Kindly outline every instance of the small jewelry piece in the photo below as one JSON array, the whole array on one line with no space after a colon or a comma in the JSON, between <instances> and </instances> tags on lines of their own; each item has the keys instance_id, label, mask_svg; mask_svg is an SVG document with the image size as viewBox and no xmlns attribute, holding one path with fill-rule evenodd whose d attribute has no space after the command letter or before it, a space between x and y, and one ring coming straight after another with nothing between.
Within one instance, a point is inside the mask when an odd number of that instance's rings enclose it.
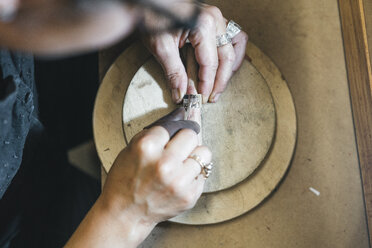
<instances>
[{"instance_id":1,"label":"small jewelry piece","mask_svg":"<svg viewBox=\"0 0 372 248\"><path fill-rule=\"evenodd\" d=\"M194 95L188 94L184 96L183 101L183 106L185 110L184 120L192 120L196 121L195 116L197 116L195 111L199 111L199 116L202 104L202 95L200 94Z\"/></svg>"},{"instance_id":2,"label":"small jewelry piece","mask_svg":"<svg viewBox=\"0 0 372 248\"><path fill-rule=\"evenodd\" d=\"M221 35L216 36L216 43L217 47L219 47L223 46L232 42L232 40L230 36L226 33Z\"/></svg>"},{"instance_id":3,"label":"small jewelry piece","mask_svg":"<svg viewBox=\"0 0 372 248\"><path fill-rule=\"evenodd\" d=\"M241 30L241 28L238 24L231 20L230 20L227 26L226 31L227 36L231 39L235 37Z\"/></svg>"},{"instance_id":4,"label":"small jewelry piece","mask_svg":"<svg viewBox=\"0 0 372 248\"><path fill-rule=\"evenodd\" d=\"M204 169L205 177L208 178L212 172L213 166L213 162L211 162L207 164L204 164Z\"/></svg>"},{"instance_id":5,"label":"small jewelry piece","mask_svg":"<svg viewBox=\"0 0 372 248\"><path fill-rule=\"evenodd\" d=\"M183 99L183 106L185 109L186 110L190 108L200 108L201 106L202 99L201 94L191 95L193 94L186 94Z\"/></svg>"},{"instance_id":6,"label":"small jewelry piece","mask_svg":"<svg viewBox=\"0 0 372 248\"><path fill-rule=\"evenodd\" d=\"M194 154L195 155L191 155L189 158L193 159L197 162L198 162L201 168L201 174L204 174L205 179L207 179L210 175L212 171L213 167L213 163L212 162L205 164L207 163L202 162L199 156Z\"/></svg>"}]
</instances>

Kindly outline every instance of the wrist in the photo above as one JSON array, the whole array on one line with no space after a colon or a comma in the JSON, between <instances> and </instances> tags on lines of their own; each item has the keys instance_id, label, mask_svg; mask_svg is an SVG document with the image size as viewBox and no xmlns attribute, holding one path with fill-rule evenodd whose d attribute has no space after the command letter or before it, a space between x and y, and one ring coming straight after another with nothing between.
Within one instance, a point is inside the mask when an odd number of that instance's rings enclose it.
<instances>
[{"instance_id":1,"label":"wrist","mask_svg":"<svg viewBox=\"0 0 372 248\"><path fill-rule=\"evenodd\" d=\"M122 237L128 245L128 241L135 247L141 243L150 233L157 223L156 222L148 221L142 212L139 207L132 203L128 203L123 206L123 204L118 204L107 200L104 195L101 194L96 203L97 210L104 215L107 220L106 224L107 223L118 231L123 235Z\"/></svg>"}]
</instances>

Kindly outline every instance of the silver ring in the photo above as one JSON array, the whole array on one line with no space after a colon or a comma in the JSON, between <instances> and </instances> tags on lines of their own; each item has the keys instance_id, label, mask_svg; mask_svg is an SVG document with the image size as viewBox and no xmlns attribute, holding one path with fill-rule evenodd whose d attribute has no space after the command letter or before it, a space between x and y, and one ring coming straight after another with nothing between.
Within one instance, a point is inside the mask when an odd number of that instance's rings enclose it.
<instances>
[{"instance_id":1,"label":"silver ring","mask_svg":"<svg viewBox=\"0 0 372 248\"><path fill-rule=\"evenodd\" d=\"M232 41L232 40L230 36L226 33L225 34L216 36L216 43L217 47L220 47L233 42Z\"/></svg>"},{"instance_id":2,"label":"silver ring","mask_svg":"<svg viewBox=\"0 0 372 248\"><path fill-rule=\"evenodd\" d=\"M228 35L230 39L234 38L241 30L241 28L238 24L231 20L228 23L226 30L227 37Z\"/></svg>"},{"instance_id":3,"label":"silver ring","mask_svg":"<svg viewBox=\"0 0 372 248\"><path fill-rule=\"evenodd\" d=\"M213 167L213 162L207 163L202 162L200 156L194 154L189 157L190 158L194 160L200 165L201 169L200 175L201 174L203 174L206 180L210 175L211 174Z\"/></svg>"},{"instance_id":4,"label":"silver ring","mask_svg":"<svg viewBox=\"0 0 372 248\"><path fill-rule=\"evenodd\" d=\"M232 43L232 39L241 31L241 27L235 22L231 20L230 20L227 25L226 32L225 34L220 35L216 37L216 43L217 47L220 47L230 43Z\"/></svg>"}]
</instances>

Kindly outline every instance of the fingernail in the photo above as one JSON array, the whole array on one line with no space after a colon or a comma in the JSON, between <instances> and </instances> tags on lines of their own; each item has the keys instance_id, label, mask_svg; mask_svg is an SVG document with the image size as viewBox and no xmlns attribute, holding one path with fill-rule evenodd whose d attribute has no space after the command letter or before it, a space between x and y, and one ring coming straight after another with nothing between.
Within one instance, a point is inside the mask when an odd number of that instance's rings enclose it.
<instances>
[{"instance_id":1,"label":"fingernail","mask_svg":"<svg viewBox=\"0 0 372 248\"><path fill-rule=\"evenodd\" d=\"M211 97L212 102L217 102L217 101L219 98L221 94L219 93L216 94Z\"/></svg>"},{"instance_id":2,"label":"fingernail","mask_svg":"<svg viewBox=\"0 0 372 248\"><path fill-rule=\"evenodd\" d=\"M202 95L202 100L203 104L204 104L208 102L208 96L204 95Z\"/></svg>"},{"instance_id":3,"label":"fingernail","mask_svg":"<svg viewBox=\"0 0 372 248\"><path fill-rule=\"evenodd\" d=\"M180 97L181 93L179 88L175 89L172 89L172 98L174 102L178 103L180 101Z\"/></svg>"}]
</instances>

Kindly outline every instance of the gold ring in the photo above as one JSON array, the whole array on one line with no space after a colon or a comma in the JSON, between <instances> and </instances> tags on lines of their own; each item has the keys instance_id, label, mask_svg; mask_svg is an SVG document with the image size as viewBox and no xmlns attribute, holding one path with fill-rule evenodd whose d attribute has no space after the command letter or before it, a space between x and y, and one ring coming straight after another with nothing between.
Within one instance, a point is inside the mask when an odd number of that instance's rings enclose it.
<instances>
[{"instance_id":1,"label":"gold ring","mask_svg":"<svg viewBox=\"0 0 372 248\"><path fill-rule=\"evenodd\" d=\"M205 178L205 179L209 177L211 173L213 168L213 162L207 163L202 162L200 156L194 154L188 157L194 160L200 165L201 169L200 175L201 174L203 174Z\"/></svg>"}]
</instances>

